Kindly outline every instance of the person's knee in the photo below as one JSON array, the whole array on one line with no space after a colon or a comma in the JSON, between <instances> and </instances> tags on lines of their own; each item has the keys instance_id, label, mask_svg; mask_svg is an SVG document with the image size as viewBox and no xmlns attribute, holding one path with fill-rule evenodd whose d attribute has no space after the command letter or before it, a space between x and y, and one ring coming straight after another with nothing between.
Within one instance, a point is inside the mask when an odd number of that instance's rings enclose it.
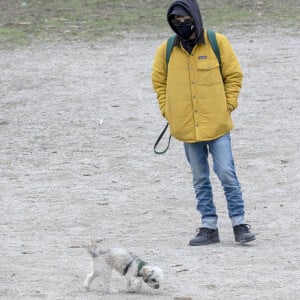
<instances>
[{"instance_id":1,"label":"person's knee","mask_svg":"<svg viewBox=\"0 0 300 300\"><path fill-rule=\"evenodd\" d=\"M230 168L222 168L220 169L215 171L218 177L224 186L225 185L235 185L237 182L237 180L235 172Z\"/></svg>"}]
</instances>

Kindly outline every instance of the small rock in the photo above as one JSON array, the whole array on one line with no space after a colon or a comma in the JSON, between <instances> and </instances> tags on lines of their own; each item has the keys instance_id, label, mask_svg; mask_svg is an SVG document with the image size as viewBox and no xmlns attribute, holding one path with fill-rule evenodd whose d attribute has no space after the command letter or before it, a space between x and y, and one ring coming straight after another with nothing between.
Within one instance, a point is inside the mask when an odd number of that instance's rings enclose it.
<instances>
[{"instance_id":1,"label":"small rock","mask_svg":"<svg viewBox=\"0 0 300 300\"><path fill-rule=\"evenodd\" d=\"M0 120L0 126L8 125L10 123L8 121L4 120Z\"/></svg>"}]
</instances>

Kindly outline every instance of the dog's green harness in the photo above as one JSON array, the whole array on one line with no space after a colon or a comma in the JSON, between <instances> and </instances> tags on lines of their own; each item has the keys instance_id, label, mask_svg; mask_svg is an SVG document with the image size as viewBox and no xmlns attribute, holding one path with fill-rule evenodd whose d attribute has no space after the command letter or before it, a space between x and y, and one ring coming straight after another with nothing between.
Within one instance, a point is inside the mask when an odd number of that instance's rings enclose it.
<instances>
[{"instance_id":1,"label":"dog's green harness","mask_svg":"<svg viewBox=\"0 0 300 300\"><path fill-rule=\"evenodd\" d=\"M142 277L141 273L140 275L140 270L147 264L146 262L141 260L137 257L134 257L133 260L130 261L126 266L123 272L124 277L127 273L130 267L134 261L138 260L139 262L138 264L137 277Z\"/></svg>"}]
</instances>

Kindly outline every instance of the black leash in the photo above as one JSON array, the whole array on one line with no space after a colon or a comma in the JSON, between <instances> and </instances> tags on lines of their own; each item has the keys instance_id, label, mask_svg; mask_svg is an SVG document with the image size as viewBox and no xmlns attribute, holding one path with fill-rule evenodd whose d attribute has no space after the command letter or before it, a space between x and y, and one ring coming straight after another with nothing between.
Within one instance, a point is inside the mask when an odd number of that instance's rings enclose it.
<instances>
[{"instance_id":1,"label":"black leash","mask_svg":"<svg viewBox=\"0 0 300 300\"><path fill-rule=\"evenodd\" d=\"M154 152L157 154L164 154L168 149L170 144L171 136L171 134L169 137L167 147L166 146L165 150L161 151L157 151L156 148L157 147L159 143L166 131L169 125L168 122L159 136L157 140L154 145Z\"/></svg>"}]
</instances>

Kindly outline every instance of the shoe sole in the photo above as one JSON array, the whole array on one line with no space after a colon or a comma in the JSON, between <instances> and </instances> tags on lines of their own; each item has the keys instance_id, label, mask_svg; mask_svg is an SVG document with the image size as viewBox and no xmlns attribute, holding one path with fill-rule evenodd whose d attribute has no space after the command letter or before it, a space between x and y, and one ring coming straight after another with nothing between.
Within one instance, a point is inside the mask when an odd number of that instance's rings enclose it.
<instances>
[{"instance_id":1,"label":"shoe sole","mask_svg":"<svg viewBox=\"0 0 300 300\"><path fill-rule=\"evenodd\" d=\"M243 244L256 240L256 239L257 238L253 237L245 240L237 240L235 241L240 243Z\"/></svg>"},{"instance_id":2,"label":"shoe sole","mask_svg":"<svg viewBox=\"0 0 300 300\"><path fill-rule=\"evenodd\" d=\"M192 246L198 246L207 245L211 244L220 243L220 240L209 240L211 241L207 241L202 243L196 243L190 242L189 245Z\"/></svg>"}]
</instances>

